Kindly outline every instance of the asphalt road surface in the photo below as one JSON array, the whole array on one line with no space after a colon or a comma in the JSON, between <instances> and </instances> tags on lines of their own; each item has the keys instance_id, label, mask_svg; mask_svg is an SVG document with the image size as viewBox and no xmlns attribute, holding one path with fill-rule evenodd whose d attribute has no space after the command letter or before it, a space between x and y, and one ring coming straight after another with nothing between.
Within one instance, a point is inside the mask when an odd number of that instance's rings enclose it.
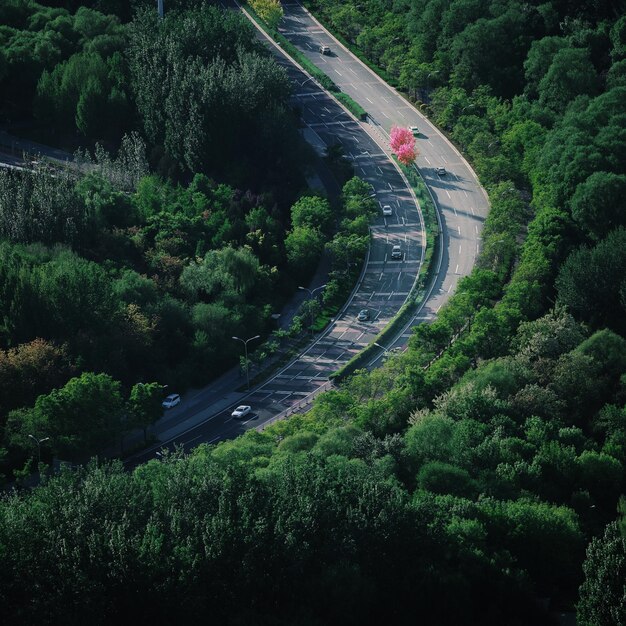
<instances>
[{"instance_id":1,"label":"asphalt road surface","mask_svg":"<svg viewBox=\"0 0 626 626\"><path fill-rule=\"evenodd\" d=\"M329 387L328 376L373 341L405 301L418 276L424 253L425 238L421 215L411 190L395 165L375 140L370 129L357 122L313 80L293 64L279 48L272 46L277 62L285 68L293 85L292 103L301 110L304 137L323 156L328 146L339 144L354 166L357 175L371 184L381 211L371 224L372 239L366 264L357 287L345 307L325 332L299 356L269 380L248 394L242 394L236 403L252 405L254 413L242 421L231 418L232 405L217 413L203 417L211 407L196 405L192 411L203 415L199 425L162 443L167 447L183 444L187 449L203 442L211 442L236 436L248 429L255 428L309 401L319 391ZM186 421L192 420L194 414L182 404L171 411ZM401 245L402 259L390 259L393 245ZM154 457L156 447L136 457L136 461ZM362 309L368 309L369 319L360 323L356 317ZM383 205L391 205L393 213L387 217L382 215Z\"/></svg>"},{"instance_id":2,"label":"asphalt road surface","mask_svg":"<svg viewBox=\"0 0 626 626\"><path fill-rule=\"evenodd\" d=\"M391 217L378 216L371 225L372 241L366 264L358 285L345 307L325 332L297 358L265 383L236 399L235 403L214 412L210 406L196 406L191 410L183 405L176 408L190 425L189 429L134 457L133 462L137 463L154 457L159 447L171 448L178 444L188 449L204 442L210 443L237 436L249 429L259 428L308 402L316 393L329 387L328 376L374 340L404 302L417 278L423 257L425 239L422 220L412 193L389 157L385 136L393 125L418 126L420 133L417 143L419 151L418 166L438 205L441 217L443 250L440 272L430 296L391 347L405 344L412 326L431 319L450 296L460 279L471 272L480 248L480 233L488 208L487 199L472 170L458 152L434 126L340 45L298 4L284 4L285 14L281 31L347 93L363 106L373 118L366 123L357 122L309 76L296 67L276 46L270 46L278 61L287 71L293 86L293 102L302 112L303 136L322 155L328 146L339 144L354 166L357 175L371 184L380 206L391 205ZM235 404L250 404L254 412L241 421L230 416ZM390 259L393 245L401 245L401 260ZM370 319L360 323L356 317L361 309L368 309ZM322 55L319 50L320 43L331 47L331 55ZM440 165L448 172L441 176L435 172ZM224 6L234 7L236 3L224 2Z\"/></svg>"},{"instance_id":3,"label":"asphalt road surface","mask_svg":"<svg viewBox=\"0 0 626 626\"><path fill-rule=\"evenodd\" d=\"M285 15L280 28L282 34L333 80L342 90L364 107L373 120L372 125L382 127L387 134L393 126L418 126L417 146L419 153L417 165L438 206L442 223L442 265L432 295L410 323L396 344L406 343L412 326L432 319L454 291L460 279L472 272L480 247L480 239L483 223L489 209L488 199L475 174L458 151L435 126L346 49L305 9L298 3L283 3ZM327 45L332 52L328 55L319 53L319 45ZM437 175L437 167L445 167L447 174Z\"/></svg>"}]
</instances>

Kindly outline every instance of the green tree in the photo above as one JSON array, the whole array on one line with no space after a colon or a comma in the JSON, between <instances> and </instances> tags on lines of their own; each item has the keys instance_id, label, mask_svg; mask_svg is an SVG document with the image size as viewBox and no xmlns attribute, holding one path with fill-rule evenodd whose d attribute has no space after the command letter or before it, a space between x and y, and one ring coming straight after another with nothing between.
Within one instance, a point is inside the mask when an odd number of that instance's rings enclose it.
<instances>
[{"instance_id":1,"label":"green tree","mask_svg":"<svg viewBox=\"0 0 626 626\"><path fill-rule=\"evenodd\" d=\"M589 57L589 53L587 49L565 48L556 52L548 70L538 84L539 101L543 105L559 113L564 112L567 104L577 96L583 94L592 96L597 94L599 81L596 71Z\"/></svg>"},{"instance_id":2,"label":"green tree","mask_svg":"<svg viewBox=\"0 0 626 626\"><path fill-rule=\"evenodd\" d=\"M553 36L547 36L532 42L526 59L524 63L524 69L526 82L524 90L527 95L532 98L538 98L538 87L540 82L548 72L557 52L569 46L566 38Z\"/></svg>"},{"instance_id":3,"label":"green tree","mask_svg":"<svg viewBox=\"0 0 626 626\"><path fill-rule=\"evenodd\" d=\"M571 210L573 219L579 223L584 232L589 234L595 240L599 240L606 236L610 231L619 226L626 226L626 176L614 174L609 172L594 172L585 182L578 185L571 201Z\"/></svg>"},{"instance_id":4,"label":"green tree","mask_svg":"<svg viewBox=\"0 0 626 626\"><path fill-rule=\"evenodd\" d=\"M137 383L132 387L127 404L131 419L127 426L142 428L144 433L144 441L147 441L147 429L159 419L163 413L162 401L165 387L154 381L153 383Z\"/></svg>"},{"instance_id":5,"label":"green tree","mask_svg":"<svg viewBox=\"0 0 626 626\"><path fill-rule=\"evenodd\" d=\"M76 460L82 460L101 450L103 446L114 441L120 432L122 407L121 384L105 374L97 374L86 372L79 377L73 378L62 387L46 395L39 396L32 409L14 411L9 414L7 429L9 443L23 449L30 448L29 435L33 434L39 438L46 436L50 437L50 448L61 458Z\"/></svg>"},{"instance_id":6,"label":"green tree","mask_svg":"<svg viewBox=\"0 0 626 626\"><path fill-rule=\"evenodd\" d=\"M295 275L307 277L313 274L323 250L324 242L324 237L318 230L306 227L294 227L287 235L285 242L288 263Z\"/></svg>"},{"instance_id":7,"label":"green tree","mask_svg":"<svg viewBox=\"0 0 626 626\"><path fill-rule=\"evenodd\" d=\"M417 476L417 487L440 494L450 494L462 497L472 497L476 492L476 485L467 471L463 469L450 464L435 461L424 464L420 469Z\"/></svg>"},{"instance_id":8,"label":"green tree","mask_svg":"<svg viewBox=\"0 0 626 626\"><path fill-rule=\"evenodd\" d=\"M83 135L91 137L97 137L101 127L102 121L106 116L107 110L107 102L103 87L95 78L89 78L81 92L76 107L76 111L75 122L78 129Z\"/></svg>"},{"instance_id":9,"label":"green tree","mask_svg":"<svg viewBox=\"0 0 626 626\"><path fill-rule=\"evenodd\" d=\"M624 329L625 311L625 303L620 300L620 292L623 288L626 274L626 228L617 228L591 249L583 247L570 255L560 269L556 284L559 299L577 318L590 323L596 328L606 325L617 330Z\"/></svg>"},{"instance_id":10,"label":"green tree","mask_svg":"<svg viewBox=\"0 0 626 626\"><path fill-rule=\"evenodd\" d=\"M328 201L323 198L312 196L305 196L296 202L291 209L291 214L292 226L295 228L303 228L316 229L323 233L328 234L332 228L333 224L333 215L330 207Z\"/></svg>"},{"instance_id":11,"label":"green tree","mask_svg":"<svg viewBox=\"0 0 626 626\"><path fill-rule=\"evenodd\" d=\"M619 532L617 523L613 522L607 526L602 537L593 538L587 550L587 555L583 567L585 579L580 589L580 599L577 605L577 619L581 626L617 626L626 622L626 540Z\"/></svg>"}]
</instances>

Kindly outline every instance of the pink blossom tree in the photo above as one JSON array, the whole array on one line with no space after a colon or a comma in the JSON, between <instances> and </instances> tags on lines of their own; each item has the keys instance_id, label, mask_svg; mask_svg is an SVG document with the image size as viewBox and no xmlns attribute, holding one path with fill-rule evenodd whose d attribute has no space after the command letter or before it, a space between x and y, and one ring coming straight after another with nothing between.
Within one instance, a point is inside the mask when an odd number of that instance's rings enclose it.
<instances>
[{"instance_id":1,"label":"pink blossom tree","mask_svg":"<svg viewBox=\"0 0 626 626\"><path fill-rule=\"evenodd\" d=\"M401 127L393 126L390 133L390 141L391 149L396 153L400 146L406 144L414 144L415 140L411 132L406 128Z\"/></svg>"},{"instance_id":2,"label":"pink blossom tree","mask_svg":"<svg viewBox=\"0 0 626 626\"><path fill-rule=\"evenodd\" d=\"M417 154L414 145L412 146L408 144L403 144L395 151L399 161L404 165L408 166L415 162Z\"/></svg>"},{"instance_id":3,"label":"pink blossom tree","mask_svg":"<svg viewBox=\"0 0 626 626\"><path fill-rule=\"evenodd\" d=\"M411 131L406 128L394 126L391 130L390 135L390 145L392 150L397 156L399 161L403 164L407 166L415 162L417 156L417 152L415 144L415 139Z\"/></svg>"}]
</instances>

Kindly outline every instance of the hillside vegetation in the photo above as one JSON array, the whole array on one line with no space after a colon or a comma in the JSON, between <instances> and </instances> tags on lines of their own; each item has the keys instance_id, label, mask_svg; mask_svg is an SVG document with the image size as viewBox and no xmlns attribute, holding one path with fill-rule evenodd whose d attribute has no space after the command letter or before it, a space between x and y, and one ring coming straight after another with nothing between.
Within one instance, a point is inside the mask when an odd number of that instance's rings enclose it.
<instances>
[{"instance_id":1,"label":"hillside vegetation","mask_svg":"<svg viewBox=\"0 0 626 626\"><path fill-rule=\"evenodd\" d=\"M191 455L171 454L126 473L119 464L89 466L54 477L29 492L11 494L0 503L0 596L5 614L15 623L200 622L271 625L376 624L555 625L557 613L575 611L582 626L618 626L626 622L626 527L623 503L626 457L626 133L626 15L613 4L557 1L520 3L506 0L319 0L307 4L328 25L422 105L472 161L492 200L479 262L432 324L417 326L405 352L371 373L358 372L340 387L319 397L311 411L231 441L197 448ZM12 285L28 279L43 289L65 263L77 263L77 273L93 276L93 294L101 294L93 260L73 261L88 232L65 231L67 220L54 231L73 250L30 245L7 234L0 271L16 266ZM155 195L171 194L182 207L193 206L198 188L216 203L233 191L196 177L183 186L148 176L124 200L150 217ZM46 393L68 377L68 344L48 346L48 384L31 389L32 394ZM207 248L183 268L177 288L192 289L198 275L220 255L253 254ZM260 251L249 293L222 305L229 311L248 306L268 262ZM138 102L147 138L166 155L170 145L160 122L151 125ZM133 232L157 246L163 226L139 221ZM119 274L134 299L149 291L144 278ZM212 160L198 148L191 161L172 155L180 173L192 162L210 168ZM109 321L111 309L90 307L90 314ZM155 35L145 14L133 27ZM201 230L192 246L206 246L207 234ZM180 234L176 245L189 245L190 236ZM74 204L61 202L63 210L74 216Z\"/></svg>"}]
</instances>

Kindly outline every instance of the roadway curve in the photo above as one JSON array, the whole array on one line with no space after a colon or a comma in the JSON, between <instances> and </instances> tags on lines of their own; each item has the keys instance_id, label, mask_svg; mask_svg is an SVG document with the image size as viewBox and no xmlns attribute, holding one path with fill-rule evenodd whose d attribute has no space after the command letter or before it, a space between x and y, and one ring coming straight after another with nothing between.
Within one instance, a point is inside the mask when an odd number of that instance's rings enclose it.
<instances>
[{"instance_id":1,"label":"roadway curve","mask_svg":"<svg viewBox=\"0 0 626 626\"><path fill-rule=\"evenodd\" d=\"M321 153L330 145L339 143L354 165L356 174L372 184L379 203L393 206L392 218L377 217L371 227L372 240L367 260L359 282L344 308L327 330L300 355L274 376L248 394L202 391L171 411L156 427L161 444L132 458L132 464L152 458L159 447L190 446L235 437L250 429L257 429L308 404L314 395L329 387L328 377L373 340L392 318L406 299L418 275L423 258L425 235L415 198L390 157L385 135L393 124L405 126L418 125L421 132L418 142L420 170L438 204L441 213L443 248L440 272L430 296L392 345L404 345L413 325L432 318L449 297L460 278L472 270L479 248L480 232L488 207L487 199L471 168L443 135L401 97L346 50L298 4L284 4L285 14L282 32L380 123L359 123L276 46L271 46L277 62L285 68L294 86L293 100L302 112L304 138ZM251 404L254 414L244 422L229 417L233 407L240 403ZM403 247L403 260L398 262L390 259L391 248L395 243ZM358 323L355 316L362 307L371 311L371 321ZM325 57L317 52L320 42L330 46L334 54ZM450 174L440 178L434 169L443 164ZM227 1L222 4L233 7L234 3Z\"/></svg>"},{"instance_id":2,"label":"roadway curve","mask_svg":"<svg viewBox=\"0 0 626 626\"><path fill-rule=\"evenodd\" d=\"M280 31L287 38L346 93L362 106L388 134L392 126L418 126L420 133L417 142L419 153L417 165L438 206L442 224L443 259L434 291L407 327L432 319L453 292L460 279L472 271L479 251L483 224L489 210L488 198L475 173L459 152L437 128L402 96L387 84L340 43L308 10L298 3L283 3L284 15ZM331 55L322 55L319 51L319 44L330 46ZM437 175L436 168L440 166L445 167L448 173L444 176ZM404 342L411 331L404 332Z\"/></svg>"}]
</instances>

